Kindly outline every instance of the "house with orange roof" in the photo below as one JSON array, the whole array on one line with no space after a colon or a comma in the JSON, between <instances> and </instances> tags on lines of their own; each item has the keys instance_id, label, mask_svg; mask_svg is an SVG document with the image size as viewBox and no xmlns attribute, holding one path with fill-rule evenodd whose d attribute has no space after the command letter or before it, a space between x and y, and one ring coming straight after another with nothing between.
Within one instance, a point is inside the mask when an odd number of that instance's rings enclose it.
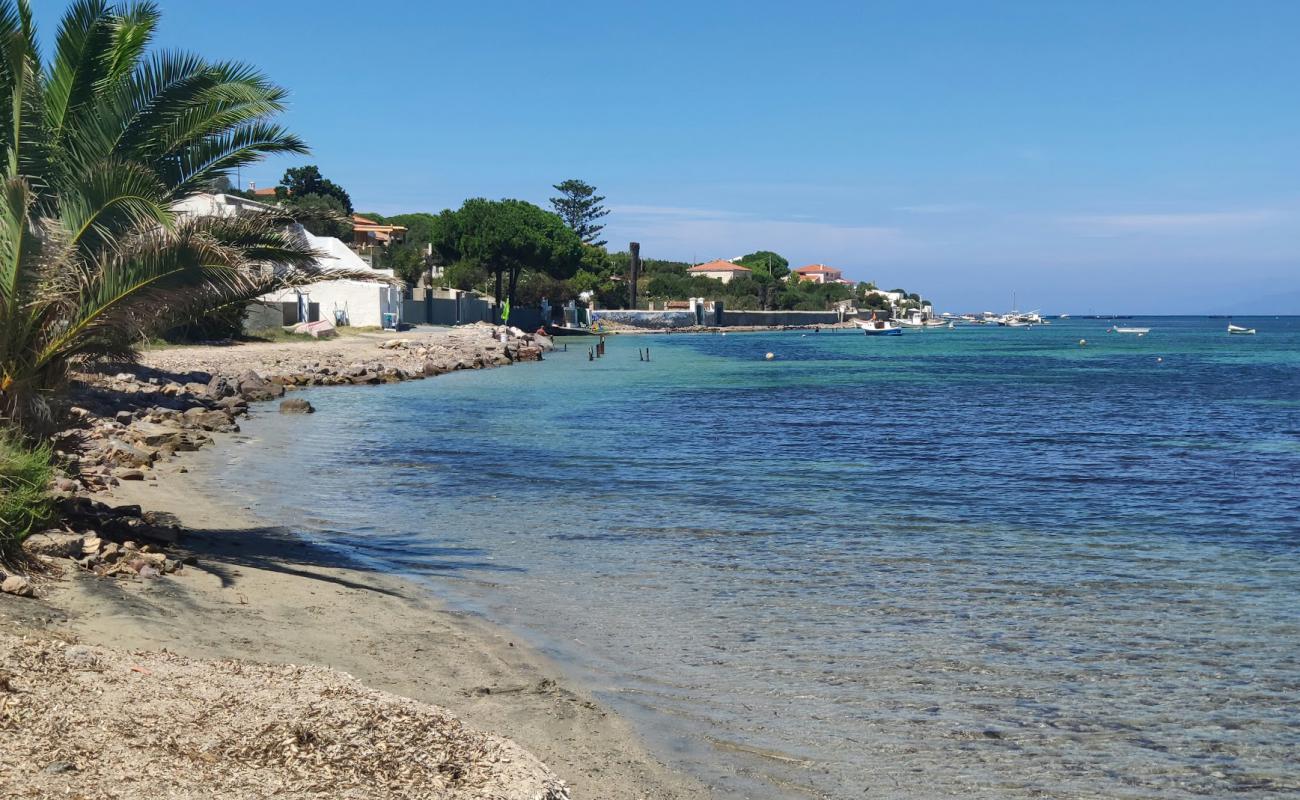
<instances>
[{"instance_id":1,"label":"house with orange roof","mask_svg":"<svg viewBox=\"0 0 1300 800\"><path fill-rule=\"evenodd\" d=\"M689 276L705 277L719 280L724 283L728 283L735 278L750 275L752 271L747 267L727 261L717 260L687 268L687 272Z\"/></svg>"},{"instance_id":2,"label":"house with orange roof","mask_svg":"<svg viewBox=\"0 0 1300 800\"><path fill-rule=\"evenodd\" d=\"M401 243L404 239L407 228L403 226L381 224L376 221L353 213L352 218L354 239L353 246L360 247L377 245L384 246L394 243Z\"/></svg>"},{"instance_id":3,"label":"house with orange roof","mask_svg":"<svg viewBox=\"0 0 1300 800\"><path fill-rule=\"evenodd\" d=\"M793 271L799 280L815 282L820 284L833 283L851 284L851 282L843 279L842 271L822 264L815 264L801 267Z\"/></svg>"}]
</instances>

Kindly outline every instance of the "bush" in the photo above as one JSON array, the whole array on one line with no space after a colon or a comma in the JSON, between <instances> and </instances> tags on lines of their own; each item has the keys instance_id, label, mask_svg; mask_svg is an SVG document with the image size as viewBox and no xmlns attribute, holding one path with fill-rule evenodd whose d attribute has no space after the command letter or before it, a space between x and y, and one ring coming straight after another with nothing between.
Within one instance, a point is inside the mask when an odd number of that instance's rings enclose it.
<instances>
[{"instance_id":1,"label":"bush","mask_svg":"<svg viewBox=\"0 0 1300 800\"><path fill-rule=\"evenodd\" d=\"M46 489L51 477L51 451L47 444L32 449L24 446L15 435L0 430L0 560L11 560L17 553L22 541L42 526L51 517L52 501Z\"/></svg>"}]
</instances>

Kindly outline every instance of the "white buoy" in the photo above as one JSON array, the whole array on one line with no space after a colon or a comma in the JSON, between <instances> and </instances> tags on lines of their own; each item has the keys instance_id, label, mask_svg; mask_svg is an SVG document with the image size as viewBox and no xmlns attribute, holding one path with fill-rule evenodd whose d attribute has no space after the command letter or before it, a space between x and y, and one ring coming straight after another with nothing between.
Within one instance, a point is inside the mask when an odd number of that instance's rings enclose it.
<instances>
[{"instance_id":1,"label":"white buoy","mask_svg":"<svg viewBox=\"0 0 1300 800\"><path fill-rule=\"evenodd\" d=\"M1087 344L1087 340L1085 339L1080 339L1079 342L1079 346L1086 346Z\"/></svg>"},{"instance_id":2,"label":"white buoy","mask_svg":"<svg viewBox=\"0 0 1300 800\"><path fill-rule=\"evenodd\" d=\"M1163 358L1161 357L1157 357L1156 360L1158 363L1162 363L1163 362Z\"/></svg>"},{"instance_id":3,"label":"white buoy","mask_svg":"<svg viewBox=\"0 0 1300 800\"><path fill-rule=\"evenodd\" d=\"M770 352L768 352L765 356L766 360L773 360L775 357L774 353Z\"/></svg>"}]
</instances>

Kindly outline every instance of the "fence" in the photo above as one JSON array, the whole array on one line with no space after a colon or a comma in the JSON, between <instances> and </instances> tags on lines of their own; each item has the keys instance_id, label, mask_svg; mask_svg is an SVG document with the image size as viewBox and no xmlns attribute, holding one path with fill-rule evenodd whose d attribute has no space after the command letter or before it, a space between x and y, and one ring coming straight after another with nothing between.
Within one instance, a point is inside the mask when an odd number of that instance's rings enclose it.
<instances>
[{"instance_id":1,"label":"fence","mask_svg":"<svg viewBox=\"0 0 1300 800\"><path fill-rule=\"evenodd\" d=\"M403 300L403 322L418 324L429 324L451 326L461 324L470 324L481 321L491 323L496 321L495 308L491 302L482 298L463 295L454 298L438 298L414 300Z\"/></svg>"}]
</instances>

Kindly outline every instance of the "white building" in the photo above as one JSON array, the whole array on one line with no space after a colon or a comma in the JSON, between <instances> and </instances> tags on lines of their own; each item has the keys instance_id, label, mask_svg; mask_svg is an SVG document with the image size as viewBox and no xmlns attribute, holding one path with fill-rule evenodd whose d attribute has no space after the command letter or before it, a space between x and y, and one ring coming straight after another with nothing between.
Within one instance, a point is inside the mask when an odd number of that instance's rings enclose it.
<instances>
[{"instance_id":1,"label":"white building","mask_svg":"<svg viewBox=\"0 0 1300 800\"><path fill-rule=\"evenodd\" d=\"M289 289L264 295L258 300L267 303L294 303L299 308L298 321L307 321L311 304L318 304L319 317L335 324L362 327L382 327L388 314L390 321L400 321L402 299L400 287L386 282L374 281L337 280L320 282L296 289ZM394 277L393 270L372 270L370 265L338 238L315 236L300 225L293 225L290 230L319 254L317 267L322 270L337 269L371 271L377 276ZM260 213L274 210L270 205L226 194L198 194L181 201L174 206L176 213L209 216L234 216L241 213Z\"/></svg>"}]
</instances>

